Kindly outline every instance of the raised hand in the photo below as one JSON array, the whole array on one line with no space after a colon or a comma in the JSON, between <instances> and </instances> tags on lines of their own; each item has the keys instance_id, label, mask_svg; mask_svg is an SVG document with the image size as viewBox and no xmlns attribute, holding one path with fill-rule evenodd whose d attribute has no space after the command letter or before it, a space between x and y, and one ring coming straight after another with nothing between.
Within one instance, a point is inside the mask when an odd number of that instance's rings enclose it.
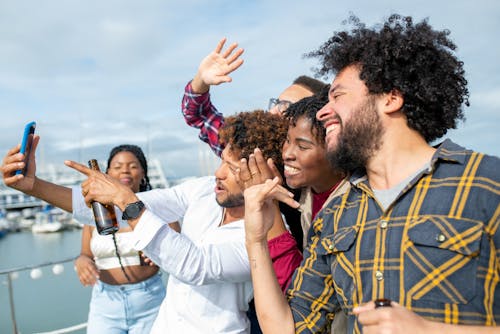
<instances>
[{"instance_id":1,"label":"raised hand","mask_svg":"<svg viewBox=\"0 0 500 334\"><path fill-rule=\"evenodd\" d=\"M276 205L275 200L283 202L295 208L300 204L293 199L293 194L285 188L279 184L281 180L277 177L272 179L268 179L263 183L252 186L248 188L244 191L245 205L245 230L247 243L260 242L267 240L267 235L273 226L276 220Z\"/></svg>"},{"instance_id":2,"label":"raised hand","mask_svg":"<svg viewBox=\"0 0 500 334\"><path fill-rule=\"evenodd\" d=\"M254 185L260 184L271 178L278 177L280 185L282 182L282 178L272 159L270 158L266 160L265 159L260 148L255 148L254 153L249 156L248 161L244 158L240 160L239 167L236 175L236 179L241 188L244 190Z\"/></svg>"},{"instance_id":3,"label":"raised hand","mask_svg":"<svg viewBox=\"0 0 500 334\"><path fill-rule=\"evenodd\" d=\"M204 93L209 90L209 86L214 85L218 85L225 82L231 82L232 78L228 75L242 65L243 61L240 57L244 50L241 48L237 49L238 45L237 43L233 43L223 52L223 48L227 38L223 38L217 45L214 51L213 51L202 60L200 64L196 75L191 84L194 92L199 93Z\"/></svg>"}]
</instances>

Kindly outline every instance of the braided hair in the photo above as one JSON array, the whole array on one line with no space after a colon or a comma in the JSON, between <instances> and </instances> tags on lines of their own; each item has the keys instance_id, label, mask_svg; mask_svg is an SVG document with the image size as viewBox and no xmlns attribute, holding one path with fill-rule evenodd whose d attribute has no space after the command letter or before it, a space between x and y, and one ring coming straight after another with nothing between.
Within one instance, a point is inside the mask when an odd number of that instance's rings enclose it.
<instances>
[{"instance_id":1,"label":"braided hair","mask_svg":"<svg viewBox=\"0 0 500 334\"><path fill-rule=\"evenodd\" d=\"M146 159L144 154L142 150L139 146L128 144L124 144L115 147L111 150L107 161L107 165L106 172L109 170L111 162L115 155L121 152L130 152L136 157L140 164L144 172L144 177L140 184L139 191L146 191L152 189L148 175L148 168ZM121 269L126 278L128 282L132 282L124 267L122 261L118 248L115 233L112 234L113 241L115 248L115 253L118 258Z\"/></svg>"}]
</instances>

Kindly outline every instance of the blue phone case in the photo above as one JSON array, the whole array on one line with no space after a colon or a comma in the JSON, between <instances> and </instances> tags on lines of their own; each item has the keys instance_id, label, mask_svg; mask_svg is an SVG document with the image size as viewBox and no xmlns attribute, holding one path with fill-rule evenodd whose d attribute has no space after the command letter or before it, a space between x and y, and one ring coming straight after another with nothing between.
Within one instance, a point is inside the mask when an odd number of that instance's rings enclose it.
<instances>
[{"instance_id":1,"label":"blue phone case","mask_svg":"<svg viewBox=\"0 0 500 334\"><path fill-rule=\"evenodd\" d=\"M20 151L20 153L25 154L28 149L28 152L31 148L32 138L29 137L35 134L36 122L33 121L25 125L21 146ZM24 174L24 173L27 168L28 159L26 156L25 159L26 164L25 168L21 170L17 170L15 173L16 175L21 174L25 175Z\"/></svg>"}]
</instances>

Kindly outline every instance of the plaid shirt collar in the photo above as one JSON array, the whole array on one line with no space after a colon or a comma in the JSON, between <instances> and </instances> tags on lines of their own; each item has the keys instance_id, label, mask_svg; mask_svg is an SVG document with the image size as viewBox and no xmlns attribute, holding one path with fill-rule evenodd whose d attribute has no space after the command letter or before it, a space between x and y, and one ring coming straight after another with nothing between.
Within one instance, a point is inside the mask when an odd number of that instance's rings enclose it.
<instances>
[{"instance_id":1,"label":"plaid shirt collar","mask_svg":"<svg viewBox=\"0 0 500 334\"><path fill-rule=\"evenodd\" d=\"M410 182L410 185L414 184L422 175L430 173L435 167L438 162L439 161L451 163L455 163L464 164L468 150L458 145L449 139L445 139L443 142L434 146L437 149L433 156L431 160L431 170L427 170L419 174L415 179ZM368 178L366 174L366 170L364 168L354 171L349 180L352 186L358 188L362 184L369 189Z\"/></svg>"}]
</instances>

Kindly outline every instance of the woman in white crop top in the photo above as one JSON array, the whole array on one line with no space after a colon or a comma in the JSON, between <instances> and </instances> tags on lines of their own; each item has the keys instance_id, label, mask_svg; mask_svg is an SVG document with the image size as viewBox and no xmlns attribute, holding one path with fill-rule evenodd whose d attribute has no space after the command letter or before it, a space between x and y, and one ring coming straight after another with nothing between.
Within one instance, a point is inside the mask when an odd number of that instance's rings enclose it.
<instances>
[{"instance_id":1,"label":"woman in white crop top","mask_svg":"<svg viewBox=\"0 0 500 334\"><path fill-rule=\"evenodd\" d=\"M98 234L95 227L84 225L82 236L82 246L81 253L75 262L76 269L80 280L83 285L94 285L88 320L88 333L109 333L148 332L155 318L165 294L165 288L163 282L158 275L159 269L156 265L141 265L142 259L138 251L133 248L132 231L129 226L121 226L117 234L102 236ZM135 192L150 190L146 160L141 149L134 145L122 145L114 148L110 153L107 166L106 173L127 185ZM80 192L73 194L73 212L79 212L78 208L85 204ZM118 332L115 328L122 328Z\"/></svg>"},{"instance_id":2,"label":"woman in white crop top","mask_svg":"<svg viewBox=\"0 0 500 334\"><path fill-rule=\"evenodd\" d=\"M133 247L130 227L120 227L119 231L111 236L100 236L91 225L83 225L81 254L74 262L81 284L93 286L92 297L90 303L87 329L87 333L149 333L165 294L165 286L159 274L159 268L151 263L143 265L139 254ZM20 144L10 150L3 160L2 175L6 185L73 213L88 212L80 188L73 189L48 182L36 177L35 151L40 139L39 135L34 135L31 151L27 152L29 164L25 175L15 175L15 171L20 168L20 164L24 166L24 156L19 154ZM136 145L121 145L110 151L106 173L127 185L135 192L143 191L151 189L147 173L147 164L142 150ZM178 224L173 222L174 228L179 229Z\"/></svg>"}]
</instances>

